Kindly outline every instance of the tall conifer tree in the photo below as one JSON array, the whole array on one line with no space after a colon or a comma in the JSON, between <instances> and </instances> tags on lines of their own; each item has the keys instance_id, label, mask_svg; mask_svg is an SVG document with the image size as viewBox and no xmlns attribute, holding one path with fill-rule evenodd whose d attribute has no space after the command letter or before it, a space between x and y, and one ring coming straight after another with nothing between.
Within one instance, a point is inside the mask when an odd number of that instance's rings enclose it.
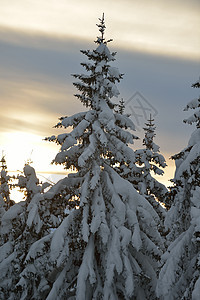
<instances>
[{"instance_id":1,"label":"tall conifer tree","mask_svg":"<svg viewBox=\"0 0 200 300\"><path fill-rule=\"evenodd\" d=\"M79 81L73 83L80 93L75 95L89 110L74 115L70 117L62 117L56 127L67 127L72 126L72 131L56 136L52 136L49 140L57 142L61 147L55 159L55 163L63 164L68 170L73 166L76 170L75 174L70 174L68 178L72 192L68 201L72 202L78 197L78 206L70 212L59 227L47 237L33 244L27 257L27 263L31 263L37 270L37 282L28 277L24 279L30 283L26 287L33 293L37 288L31 290L31 284L46 289L47 299L69 299L74 296L77 300L90 299L145 299L155 298L156 274L162 247L162 240L157 229L159 217L146 199L139 195L130 183L118 175L113 166L117 163L125 162L134 167L135 162L133 150L127 144L133 142L133 135L124 129L134 129L133 123L127 116L114 112L114 105L111 98L120 95L115 83L120 81L122 75L117 68L111 66L116 54L109 51L104 35L105 31L104 15L98 25L100 35L95 42L98 47L94 50L81 51L90 61L81 64L89 74L74 75ZM50 266L50 272L43 272L34 262L38 261L39 256ZM41 294L37 292L32 297L42 298ZM40 249L40 256L35 252L36 248ZM50 243L49 252L46 247L46 243ZM30 261L33 256L35 261Z\"/></svg>"},{"instance_id":2,"label":"tall conifer tree","mask_svg":"<svg viewBox=\"0 0 200 300\"><path fill-rule=\"evenodd\" d=\"M166 226L171 230L168 236L168 240L170 244L168 250L163 257L165 263L160 273L159 283L157 288L159 297L162 299L199 299L200 291L200 205L200 98L196 98L189 102L184 110L194 109L195 110L192 116L184 120L185 123L192 124L196 124L196 129L192 134L187 147L173 157L176 163L176 169L174 181L175 185L172 200L172 205L167 215ZM200 84L198 80L192 87L200 88Z\"/></svg>"}]
</instances>

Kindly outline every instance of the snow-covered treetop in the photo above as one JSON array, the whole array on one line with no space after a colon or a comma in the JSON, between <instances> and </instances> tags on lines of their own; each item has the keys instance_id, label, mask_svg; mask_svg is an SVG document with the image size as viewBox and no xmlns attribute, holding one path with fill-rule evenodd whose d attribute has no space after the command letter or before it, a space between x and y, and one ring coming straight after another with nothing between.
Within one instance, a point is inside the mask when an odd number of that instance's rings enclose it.
<instances>
[{"instance_id":1,"label":"snow-covered treetop","mask_svg":"<svg viewBox=\"0 0 200 300\"><path fill-rule=\"evenodd\" d=\"M116 110L115 111L120 114L123 115L125 110L125 102L123 98L120 100L119 99L119 104L116 106L118 106Z\"/></svg>"},{"instance_id":2,"label":"snow-covered treetop","mask_svg":"<svg viewBox=\"0 0 200 300\"><path fill-rule=\"evenodd\" d=\"M43 186L44 184L44 188L46 188L46 182L42 185L39 184L39 180L36 175L35 169L31 166L29 164L25 164L24 169L23 167L24 176L22 175L18 176L18 187L19 185L20 189L24 189L26 190L25 194L27 194L27 198L28 202L30 199L28 198L32 198L34 194L40 193L43 192Z\"/></svg>"},{"instance_id":3,"label":"snow-covered treetop","mask_svg":"<svg viewBox=\"0 0 200 300\"><path fill-rule=\"evenodd\" d=\"M7 166L6 162L5 155L2 155L2 158L0 162L1 165L0 166L1 169L0 174L0 182L2 186L3 182L8 182L8 181L10 178L11 177L7 175Z\"/></svg>"},{"instance_id":4,"label":"snow-covered treetop","mask_svg":"<svg viewBox=\"0 0 200 300\"><path fill-rule=\"evenodd\" d=\"M153 122L155 120L153 119L152 118L150 113L150 117L147 123L145 123L146 127L143 128L145 132L145 138L143 140L143 145L145 145L147 149L152 150L156 152L159 151L159 146L156 145L153 141L154 138L156 134L155 135L155 130L156 128Z\"/></svg>"},{"instance_id":5,"label":"snow-covered treetop","mask_svg":"<svg viewBox=\"0 0 200 300\"><path fill-rule=\"evenodd\" d=\"M4 155L2 155L2 158L0 162L1 163L0 168L1 168L0 175L0 195L3 200L4 198L4 200L6 204L6 209L8 209L11 205L15 202L10 199L10 190L14 185L13 186L10 182L14 177L9 176L7 172L7 167L6 160Z\"/></svg>"},{"instance_id":6,"label":"snow-covered treetop","mask_svg":"<svg viewBox=\"0 0 200 300\"><path fill-rule=\"evenodd\" d=\"M153 120L150 113L150 117L145 124L146 125L144 128L145 136L143 140L143 145L146 147L142 149L137 149L135 152L135 157L138 168L137 167L136 173L137 175L135 180L137 184L136 189L137 187L141 194L151 195L155 195L160 201L166 193L167 191L166 187L158 181L152 176L152 172L157 175L163 175L164 171L160 168L166 168L166 162L164 156L159 152L160 147L154 143L155 131L156 128L154 122L154 118Z\"/></svg>"},{"instance_id":7,"label":"snow-covered treetop","mask_svg":"<svg viewBox=\"0 0 200 300\"><path fill-rule=\"evenodd\" d=\"M196 123L196 130L192 134L187 146L187 147L177 154L171 157L176 161L176 165L175 180L180 180L184 181L187 177L188 181L186 182L193 187L199 185L200 181L199 165L200 153L200 98L194 99L188 103L184 110L186 111L190 109L194 109L195 111L192 116L184 120L185 123L191 124ZM198 88L200 87L199 80L191 86Z\"/></svg>"},{"instance_id":8,"label":"snow-covered treetop","mask_svg":"<svg viewBox=\"0 0 200 300\"><path fill-rule=\"evenodd\" d=\"M99 18L100 24L96 24L99 29L99 30L101 34L101 36L96 38L98 39L94 42L98 44L104 43L105 44L106 44L111 41L113 40L111 39L107 41L105 40L104 35L106 27L105 24L104 18L104 14L103 12L102 18Z\"/></svg>"},{"instance_id":9,"label":"snow-covered treetop","mask_svg":"<svg viewBox=\"0 0 200 300\"><path fill-rule=\"evenodd\" d=\"M150 117L148 121L147 119L147 123L145 123L146 127L143 128L145 132L145 136L143 140L143 144L146 148L147 149L136 150L136 157L138 157L138 160L139 164L145 164L146 169L152 169L155 173L156 174L162 175L163 171L153 164L157 164L162 168L166 167L166 162L164 156L159 153L160 151L160 147L156 144L154 143L155 131L156 128L154 122L154 118L153 120L150 113Z\"/></svg>"},{"instance_id":10,"label":"snow-covered treetop","mask_svg":"<svg viewBox=\"0 0 200 300\"><path fill-rule=\"evenodd\" d=\"M75 96L80 99L83 104L92 108L93 109L101 109L100 104L100 99L105 99L109 107L112 108L114 107L110 100L114 95L116 97L120 94L115 84L116 80L118 83L122 77L122 75L117 68L110 66L110 62L114 61L115 59L116 52L112 53L111 54L106 44L112 40L106 41L104 37L105 28L104 15L100 20L100 24L97 25L101 34L101 36L94 42L98 45L96 49L92 51L88 50L81 50L82 53L88 57L91 62L89 63L82 63L81 65L90 73L89 75L77 74L73 75L74 77L79 79L82 82L75 82L74 84L77 88L82 94L81 95L77 94Z\"/></svg>"},{"instance_id":11,"label":"snow-covered treetop","mask_svg":"<svg viewBox=\"0 0 200 300\"><path fill-rule=\"evenodd\" d=\"M1 163L0 167L2 171L3 170L7 169L6 160L5 159L5 155L2 155L2 158L0 162Z\"/></svg>"},{"instance_id":12,"label":"snow-covered treetop","mask_svg":"<svg viewBox=\"0 0 200 300\"><path fill-rule=\"evenodd\" d=\"M3 186L4 185L6 184L6 186L10 178L11 177L7 175L7 166L5 158L5 156L3 155L1 160L0 163L1 163L0 168L1 168L0 175L0 182L1 186L0 187L0 192L1 190L1 189Z\"/></svg>"},{"instance_id":13,"label":"snow-covered treetop","mask_svg":"<svg viewBox=\"0 0 200 300\"><path fill-rule=\"evenodd\" d=\"M184 109L184 111L188 111L190 109L196 109L196 110L193 114L193 115L188 118L183 120L186 124L187 123L191 125L191 124L196 123L196 127L199 128L200 128L200 97L198 98L196 98L190 101ZM195 88L200 88L200 78L199 81L198 81L191 86Z\"/></svg>"},{"instance_id":14,"label":"snow-covered treetop","mask_svg":"<svg viewBox=\"0 0 200 300\"><path fill-rule=\"evenodd\" d=\"M55 127L67 127L72 126L73 130L69 133L62 134L57 137L53 136L47 139L50 141L55 141L61 145L61 150L57 155L54 162L60 164L64 163L67 169L74 167L78 170L86 166L88 162L97 161L102 161L114 159L113 163L123 161L127 161L134 163L134 151L128 147L128 143L133 143L134 135L124 129L130 128L131 130L135 130L135 126L128 116L114 111L116 105L112 100L113 97L118 97L119 93L116 83L120 82L122 75L116 67L111 66L112 62L115 61L116 52L111 53L106 44L111 40L106 41L104 37L105 29L104 15L100 20L100 24L97 25L101 34L95 42L98 47L94 50L81 50L82 53L87 56L89 62L80 63L86 70L88 74L78 74L72 75L79 80L73 84L80 93L75 95L85 106L89 108L89 111L78 113L70 117L62 117L59 122ZM97 164L102 165L100 162Z\"/></svg>"}]
</instances>

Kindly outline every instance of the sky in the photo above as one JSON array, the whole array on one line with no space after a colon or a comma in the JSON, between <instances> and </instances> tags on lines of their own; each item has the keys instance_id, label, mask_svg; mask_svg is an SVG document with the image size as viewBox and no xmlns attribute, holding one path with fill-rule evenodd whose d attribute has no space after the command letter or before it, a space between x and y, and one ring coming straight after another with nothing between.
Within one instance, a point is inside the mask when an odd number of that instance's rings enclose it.
<instances>
[{"instance_id":1,"label":"sky","mask_svg":"<svg viewBox=\"0 0 200 300\"><path fill-rule=\"evenodd\" d=\"M46 136L56 135L61 132L53 127L58 121L59 117L76 113L85 109L73 95L76 91L73 85L73 78L71 74L83 72L80 63L87 59L80 53L80 49L95 49L94 41L99 33L96 24L104 11L106 24L106 38L114 41L108 45L111 51L118 51L114 65L124 74L123 79L118 87L121 94L117 101L123 98L126 104L126 112L130 114L137 128L136 134L141 138L134 146L134 150L142 146L143 126L150 113L154 116L156 127L156 135L155 142L160 146L160 150L167 160L168 166L161 181L169 185L167 181L173 177L174 166L169 157L187 146L188 140L194 128L184 124L182 120L188 116L183 110L188 101L199 96L197 89L192 89L191 84L198 80L200 65L200 0L142 0L138 1L128 0L103 1L89 0L82 1L54 0L0 0L1 13L0 20L0 154L5 153L9 171L22 171L25 162L32 160L37 172L41 174L48 173L64 173L63 167L51 165L51 161L59 150L59 146L43 141Z\"/></svg>"}]
</instances>

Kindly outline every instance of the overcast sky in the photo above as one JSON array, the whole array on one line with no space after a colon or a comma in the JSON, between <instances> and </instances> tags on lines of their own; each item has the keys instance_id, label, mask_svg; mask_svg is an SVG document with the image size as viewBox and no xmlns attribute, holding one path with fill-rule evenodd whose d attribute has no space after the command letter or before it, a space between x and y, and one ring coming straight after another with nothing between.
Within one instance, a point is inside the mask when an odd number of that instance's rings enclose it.
<instances>
[{"instance_id":1,"label":"overcast sky","mask_svg":"<svg viewBox=\"0 0 200 300\"><path fill-rule=\"evenodd\" d=\"M23 164L31 155L39 171L48 171L51 160L58 149L41 140L46 136L60 133L52 127L60 116L72 114L84 109L73 95L76 91L72 85L73 79L70 74L84 71L79 64L87 59L78 51L82 49L95 49L93 42L98 34L97 23L103 12L105 13L106 27L106 39L113 38L113 42L109 46L112 51L118 51L115 64L125 76L118 87L127 105L127 111L131 111L130 104L134 111L131 117L136 124L138 130L137 134L142 138L143 134L142 128L146 118L144 108L155 115L155 121L157 128L157 136L155 140L161 147L161 151L167 159L187 145L188 140L193 128L181 122L188 114L182 111L187 102L199 95L197 90L191 88L191 84L199 78L200 56L200 20L199 22L200 1L173 0L109 1L101 1L35 0L0 0L1 13L0 20L0 150L5 150L10 169L23 168ZM167 177L172 176L172 169L167 171ZM143 110L136 107L142 103ZM140 147L139 143L134 147Z\"/></svg>"}]
</instances>

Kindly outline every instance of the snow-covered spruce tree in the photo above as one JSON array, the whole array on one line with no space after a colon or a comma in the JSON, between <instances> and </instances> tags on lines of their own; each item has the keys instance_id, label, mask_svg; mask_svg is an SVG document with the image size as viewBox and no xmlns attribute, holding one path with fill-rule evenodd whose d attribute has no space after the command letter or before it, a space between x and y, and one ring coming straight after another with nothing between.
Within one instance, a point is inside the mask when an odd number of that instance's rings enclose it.
<instances>
[{"instance_id":1,"label":"snow-covered spruce tree","mask_svg":"<svg viewBox=\"0 0 200 300\"><path fill-rule=\"evenodd\" d=\"M38 286L46 284L44 288L48 294L45 299L88 299L155 299L155 289L157 277L157 268L162 246L162 240L157 229L159 218L155 211L145 198L140 195L128 181L119 176L113 167L113 163L125 161L130 165L134 165L134 151L127 145L133 141L133 135L123 128L135 129L132 121L127 117L114 112L114 105L111 99L119 94L115 83L119 81L122 76L116 68L112 67L111 63L115 60L115 53L110 53L104 38L105 25L103 16L98 26L101 34L96 40L97 48L92 51L81 51L90 60L81 65L88 71L88 75L73 75L80 80L74 84L81 93L75 96L90 110L78 113L70 117L63 117L57 127L73 127L71 132L48 138L60 144L61 148L55 159L55 163L64 164L67 169L74 166L77 172L68 177L71 188L76 185L74 189L74 196L77 196L77 187L80 193L78 206L70 212L59 227L46 238L35 243L29 253L27 258L34 257L34 249L39 249L40 254L49 265L54 266L54 270L49 274L40 273L40 265L35 265L37 272L37 282ZM49 252L45 247L46 242L50 243ZM37 300L43 297L37 293ZM35 294L30 296L35 299ZM71 202L73 197L71 193Z\"/></svg>"},{"instance_id":2,"label":"snow-covered spruce tree","mask_svg":"<svg viewBox=\"0 0 200 300\"><path fill-rule=\"evenodd\" d=\"M161 153L160 155L160 147L154 142L155 132L156 126L155 128L154 119L152 119L150 114L149 120L145 123L146 127L144 127L145 136L143 140L144 149L139 149L135 151L136 163L139 167L137 171L138 176L136 176L137 180L137 184L136 188L138 189L140 194L145 196L145 198L149 201L156 211L160 217L160 223L159 228L163 233L163 228L165 216L165 209L160 204L165 202L165 198L168 191L166 187L156 179L152 176L152 172L155 175L163 175L164 171L160 168L166 168L166 163L165 159Z\"/></svg>"},{"instance_id":3,"label":"snow-covered spruce tree","mask_svg":"<svg viewBox=\"0 0 200 300\"><path fill-rule=\"evenodd\" d=\"M184 110L195 109L194 115L183 122L191 124L196 122L196 129L192 134L187 147L179 153L173 156L176 163L176 169L174 181L175 185L175 191L172 205L167 215L166 226L171 229L168 238L170 244L167 252L163 255L164 264L160 273L159 283L157 288L159 299L191 299L195 300L199 299L200 291L200 108L200 98L197 98L188 103L188 104ZM200 87L200 83L198 82L193 85L193 87Z\"/></svg>"},{"instance_id":4,"label":"snow-covered spruce tree","mask_svg":"<svg viewBox=\"0 0 200 300\"><path fill-rule=\"evenodd\" d=\"M159 146L154 143L155 131L154 119L152 119L150 114L150 119L145 123L146 127L144 127L145 136L143 140L143 145L146 147L135 151L135 155L136 167L130 168L125 164L121 164L119 168L118 168L121 175L132 183L133 185L139 192L142 195L149 201L156 211L160 217L160 221L159 230L163 231L163 224L165 216L165 209L161 205L161 203L165 202L165 198L168 191L166 187L156 179L153 177L152 173L155 175L163 175L164 171L160 168L166 168L166 163L165 158L161 155L159 150Z\"/></svg>"},{"instance_id":5,"label":"snow-covered spruce tree","mask_svg":"<svg viewBox=\"0 0 200 300\"><path fill-rule=\"evenodd\" d=\"M165 195L167 191L166 187L155 179L151 174L152 171L156 175L163 175L164 171L160 168L166 168L166 163L165 158L160 153L159 146L154 143L155 131L156 128L153 122L155 120L151 118L145 123L146 127L144 127L145 136L143 140L143 144L145 147L145 149L140 149L135 151L136 162L140 167L140 177L138 187L139 192L143 195L154 195L161 202L163 202Z\"/></svg>"},{"instance_id":6,"label":"snow-covered spruce tree","mask_svg":"<svg viewBox=\"0 0 200 300\"><path fill-rule=\"evenodd\" d=\"M0 299L21 299L17 283L19 282L22 273L25 267L25 259L31 245L36 241L50 233L50 228L58 226L60 222L50 209L48 203L48 199L44 199L43 188L47 186L47 184L41 186L35 172L34 168L29 165L25 165L24 170L24 175L19 176L19 186L26 189L25 200L15 204L6 211L2 216L1 235L2 246L0 248ZM28 299L28 295L27 297L24 299Z\"/></svg>"},{"instance_id":7,"label":"snow-covered spruce tree","mask_svg":"<svg viewBox=\"0 0 200 300\"><path fill-rule=\"evenodd\" d=\"M79 201L77 200L78 194L73 192L76 187L78 192L79 182L77 179L78 184L71 178L65 177L67 178L62 179L54 185L45 193L41 195L39 200L40 206L40 211L44 211L41 219L48 229L49 234L44 236L40 239L34 242L31 246L24 262L24 268L20 275L20 279L16 286L16 299L24 300L30 297L34 299L46 299L47 296L57 276L62 269L61 265L57 268L50 258L50 253L51 241L54 230L60 225L63 220L76 205L79 205ZM34 218L30 219L29 228L33 222L36 226ZM78 246L74 244L76 251ZM36 197L35 195L32 201L33 202ZM29 213L31 217L31 211Z\"/></svg>"},{"instance_id":8,"label":"snow-covered spruce tree","mask_svg":"<svg viewBox=\"0 0 200 300\"><path fill-rule=\"evenodd\" d=\"M39 180L36 175L35 169L27 163L24 167L23 170L24 175L19 175L18 178L18 185L21 191L24 192L24 195L27 202L28 203L30 202L34 195L42 191L42 187L39 184Z\"/></svg>"},{"instance_id":9,"label":"snow-covered spruce tree","mask_svg":"<svg viewBox=\"0 0 200 300\"><path fill-rule=\"evenodd\" d=\"M1 199L3 199L5 204L4 205L4 206L6 210L15 203L14 202L14 201L10 199L10 189L11 189L13 185L11 183L12 177L8 175L7 170L7 166L4 154L0 162L1 164L0 169L1 167L0 176L0 195Z\"/></svg>"},{"instance_id":10,"label":"snow-covered spruce tree","mask_svg":"<svg viewBox=\"0 0 200 300\"><path fill-rule=\"evenodd\" d=\"M13 205L14 205L14 201L10 199L10 189L14 186L11 182L11 179L12 181L13 177L9 176L7 172L7 166L5 158L4 154L0 162L1 164L0 169L1 167L0 176L0 247L4 242L2 236L2 219L5 212Z\"/></svg>"},{"instance_id":11,"label":"snow-covered spruce tree","mask_svg":"<svg viewBox=\"0 0 200 300\"><path fill-rule=\"evenodd\" d=\"M18 176L18 185L22 192L24 192L24 196L29 209L35 201L39 201L38 204L42 205L41 213L43 214L42 219L43 217L43 223L49 224L48 219L51 213L62 219L65 214L64 211L65 209L63 201L66 202L66 198L69 197L70 189L66 192L62 186L59 182L55 187L49 191L47 198L45 192L44 194L45 189L52 185L48 182L40 183L38 179L34 168L27 163L23 169L24 175ZM50 191L54 198L54 201L45 201L49 198ZM29 203L33 203L30 206ZM59 193L62 191L62 194Z\"/></svg>"},{"instance_id":12,"label":"snow-covered spruce tree","mask_svg":"<svg viewBox=\"0 0 200 300\"><path fill-rule=\"evenodd\" d=\"M9 177L7 174L6 170L7 168L5 158L3 155L2 158L0 162L1 163L0 184L0 236L1 234L1 228L2 218L7 209L10 202L10 193L8 183ZM0 246L2 243L1 238L0 240Z\"/></svg>"}]
</instances>

